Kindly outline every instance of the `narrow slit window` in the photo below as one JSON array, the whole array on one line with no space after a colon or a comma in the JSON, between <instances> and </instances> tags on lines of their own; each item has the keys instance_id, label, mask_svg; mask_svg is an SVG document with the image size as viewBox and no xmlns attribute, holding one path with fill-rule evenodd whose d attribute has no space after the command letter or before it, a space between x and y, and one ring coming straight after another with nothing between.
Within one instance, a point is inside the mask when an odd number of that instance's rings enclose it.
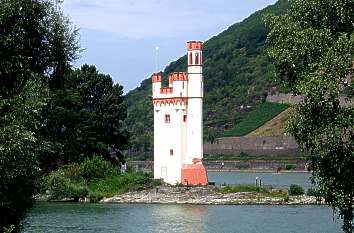
<instances>
[{"instance_id":1,"label":"narrow slit window","mask_svg":"<svg viewBox=\"0 0 354 233\"><path fill-rule=\"evenodd\" d=\"M187 115L184 115L183 118L183 122L187 122Z\"/></svg>"},{"instance_id":2,"label":"narrow slit window","mask_svg":"<svg viewBox=\"0 0 354 233\"><path fill-rule=\"evenodd\" d=\"M173 156L173 149L170 149L170 156Z\"/></svg>"},{"instance_id":3,"label":"narrow slit window","mask_svg":"<svg viewBox=\"0 0 354 233\"><path fill-rule=\"evenodd\" d=\"M191 51L189 54L189 65L192 65L193 61L193 57Z\"/></svg>"},{"instance_id":4,"label":"narrow slit window","mask_svg":"<svg viewBox=\"0 0 354 233\"><path fill-rule=\"evenodd\" d=\"M165 116L164 122L165 120L165 123L170 123L170 116L171 115L167 114Z\"/></svg>"},{"instance_id":5,"label":"narrow slit window","mask_svg":"<svg viewBox=\"0 0 354 233\"><path fill-rule=\"evenodd\" d=\"M195 56L195 64L198 65L199 63L199 53L196 53Z\"/></svg>"}]
</instances>

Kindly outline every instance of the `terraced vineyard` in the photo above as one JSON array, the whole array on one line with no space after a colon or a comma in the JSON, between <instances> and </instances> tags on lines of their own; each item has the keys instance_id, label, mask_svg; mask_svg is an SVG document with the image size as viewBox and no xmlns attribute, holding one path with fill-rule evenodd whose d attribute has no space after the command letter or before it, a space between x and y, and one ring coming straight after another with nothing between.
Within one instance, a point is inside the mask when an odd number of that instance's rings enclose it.
<instances>
[{"instance_id":1,"label":"terraced vineyard","mask_svg":"<svg viewBox=\"0 0 354 233\"><path fill-rule=\"evenodd\" d=\"M269 121L287 109L288 109L289 105L285 104L274 103L270 103L264 102L266 103L261 103L257 105L256 105L255 109L248 114L241 122L237 124L231 129L226 131L224 134L225 137L240 136L244 136L248 134L262 126Z\"/></svg>"}]
</instances>

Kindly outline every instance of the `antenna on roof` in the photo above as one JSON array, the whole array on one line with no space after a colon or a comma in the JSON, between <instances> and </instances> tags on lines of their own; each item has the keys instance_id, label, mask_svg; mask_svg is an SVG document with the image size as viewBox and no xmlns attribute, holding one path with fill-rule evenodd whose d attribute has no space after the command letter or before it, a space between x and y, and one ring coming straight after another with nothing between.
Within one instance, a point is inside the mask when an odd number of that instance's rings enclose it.
<instances>
[{"instance_id":1,"label":"antenna on roof","mask_svg":"<svg viewBox=\"0 0 354 233\"><path fill-rule=\"evenodd\" d=\"M158 52L160 48L158 47L160 46L156 46L155 49L155 70L157 73L158 69Z\"/></svg>"}]
</instances>

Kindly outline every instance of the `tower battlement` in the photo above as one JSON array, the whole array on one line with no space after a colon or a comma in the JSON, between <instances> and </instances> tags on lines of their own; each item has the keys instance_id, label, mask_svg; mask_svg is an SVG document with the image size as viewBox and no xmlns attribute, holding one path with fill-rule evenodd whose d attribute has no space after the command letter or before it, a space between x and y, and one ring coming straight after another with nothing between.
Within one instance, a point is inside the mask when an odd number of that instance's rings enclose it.
<instances>
[{"instance_id":1,"label":"tower battlement","mask_svg":"<svg viewBox=\"0 0 354 233\"><path fill-rule=\"evenodd\" d=\"M152 83L161 82L162 82L162 73L154 73L151 78L152 78Z\"/></svg>"},{"instance_id":2,"label":"tower battlement","mask_svg":"<svg viewBox=\"0 0 354 233\"><path fill-rule=\"evenodd\" d=\"M173 84L174 81L188 81L188 74L185 72L174 72L170 74L169 75L169 84Z\"/></svg>"},{"instance_id":3,"label":"tower battlement","mask_svg":"<svg viewBox=\"0 0 354 233\"><path fill-rule=\"evenodd\" d=\"M160 99L167 98L165 99L174 98L186 98L187 96L188 73L184 72L174 72L170 74L169 75L168 79L169 83L168 87L164 87L162 86L163 78L162 73L156 73L151 76L153 88L152 89L153 95L153 99Z\"/></svg>"},{"instance_id":4,"label":"tower battlement","mask_svg":"<svg viewBox=\"0 0 354 233\"><path fill-rule=\"evenodd\" d=\"M202 50L203 48L203 42L201 41L190 41L188 42L187 43L187 47L188 51L197 50Z\"/></svg>"}]
</instances>

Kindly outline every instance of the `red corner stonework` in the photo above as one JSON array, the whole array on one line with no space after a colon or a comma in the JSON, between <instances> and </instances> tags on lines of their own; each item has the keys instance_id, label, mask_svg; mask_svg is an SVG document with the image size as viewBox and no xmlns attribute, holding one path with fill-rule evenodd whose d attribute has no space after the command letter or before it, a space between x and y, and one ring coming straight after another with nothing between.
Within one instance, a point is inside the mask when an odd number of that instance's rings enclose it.
<instances>
[{"instance_id":1,"label":"red corner stonework","mask_svg":"<svg viewBox=\"0 0 354 233\"><path fill-rule=\"evenodd\" d=\"M205 167L201 164L193 164L189 165L183 165L182 168L182 184L185 185L207 185L208 183L207 175Z\"/></svg>"}]
</instances>

